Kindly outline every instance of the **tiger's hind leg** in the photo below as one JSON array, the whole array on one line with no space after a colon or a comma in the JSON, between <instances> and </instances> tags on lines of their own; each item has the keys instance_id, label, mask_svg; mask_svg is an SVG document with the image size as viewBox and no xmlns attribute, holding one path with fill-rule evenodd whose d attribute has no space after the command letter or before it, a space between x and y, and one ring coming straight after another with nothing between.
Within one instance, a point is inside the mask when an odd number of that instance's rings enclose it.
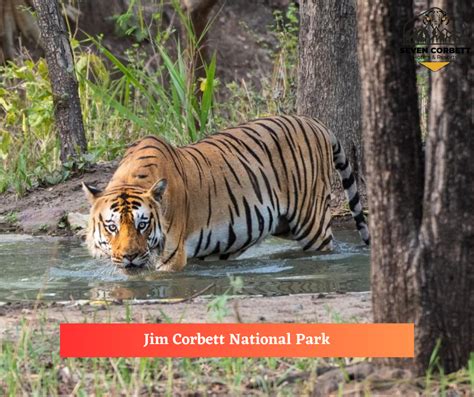
<instances>
[{"instance_id":1,"label":"tiger's hind leg","mask_svg":"<svg viewBox=\"0 0 474 397\"><path fill-rule=\"evenodd\" d=\"M331 212L329 207L330 203L330 195L328 194L324 199L316 198L311 202L302 210L297 210L289 220L290 229L293 239L297 241L302 246L303 250L320 251L329 251L334 248L333 237L331 226Z\"/></svg>"}]
</instances>

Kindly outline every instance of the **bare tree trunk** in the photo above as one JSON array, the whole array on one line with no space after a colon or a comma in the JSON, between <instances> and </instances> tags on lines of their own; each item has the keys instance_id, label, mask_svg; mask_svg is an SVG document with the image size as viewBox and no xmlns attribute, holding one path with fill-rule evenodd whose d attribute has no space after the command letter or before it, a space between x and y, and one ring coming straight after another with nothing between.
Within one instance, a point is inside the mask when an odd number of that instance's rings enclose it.
<instances>
[{"instance_id":1,"label":"bare tree trunk","mask_svg":"<svg viewBox=\"0 0 474 397\"><path fill-rule=\"evenodd\" d=\"M402 42L404 23L412 19L412 0L405 0L395 3L388 0L358 0L358 23L364 118L363 125L366 161L372 242L372 281L374 317L377 322L415 322L415 360L390 359L390 363L403 364L422 374L425 370L437 341L441 340L440 360L446 371L453 371L466 364L469 353L474 350L474 304L473 227L474 199L474 181L472 122L469 113L472 102L472 93L467 82L471 62L466 59L434 76L433 102L428 140L425 182L421 160L421 140L417 99L414 61L411 56L399 53ZM468 16L467 5L454 7L454 16L460 21Z\"/></svg>"},{"instance_id":2,"label":"bare tree trunk","mask_svg":"<svg viewBox=\"0 0 474 397\"><path fill-rule=\"evenodd\" d=\"M38 28L32 15L28 9L31 5L31 0L2 0L0 3L0 64L15 57L17 53L17 47L20 35L23 36L24 44L29 43L34 48L38 43L40 34Z\"/></svg>"},{"instance_id":3,"label":"bare tree trunk","mask_svg":"<svg viewBox=\"0 0 474 397\"><path fill-rule=\"evenodd\" d=\"M205 78L205 73L204 66L209 60L206 37L206 29L209 22L209 16L212 9L217 2L217 0L181 0L181 5L188 16L193 30L196 42L196 50L194 54L189 54L191 57L194 79L196 82L200 77ZM188 51L195 46L188 42L189 38L184 28L183 31L183 35L186 42Z\"/></svg>"},{"instance_id":4,"label":"bare tree trunk","mask_svg":"<svg viewBox=\"0 0 474 397\"><path fill-rule=\"evenodd\" d=\"M441 356L446 371L453 371L466 364L469 353L474 351L474 163L473 110L474 99L472 84L473 68L471 55L453 61L443 71L433 73L429 130L426 152L426 178L424 192L423 221L420 236L420 262L419 287L421 294L421 309L418 314L418 332L416 336L416 346L432 347L437 339L441 339ZM450 16L455 28L468 40L472 37L469 31L472 20L472 7L468 2L443 0L436 4ZM429 361L430 350L419 349L420 361L425 362Z\"/></svg>"},{"instance_id":5,"label":"bare tree trunk","mask_svg":"<svg viewBox=\"0 0 474 397\"><path fill-rule=\"evenodd\" d=\"M355 0L343 0L334 2L321 0L312 1L302 0L300 6L299 55L297 104L297 113L320 118L335 134L340 139L355 173L358 184L362 166L361 117L360 88L360 81L357 54L357 28L355 4Z\"/></svg>"},{"instance_id":6,"label":"bare tree trunk","mask_svg":"<svg viewBox=\"0 0 474 397\"><path fill-rule=\"evenodd\" d=\"M59 8L57 0L33 0L37 13L42 43L46 56L52 88L56 125L61 141L61 161L64 162L71 158L75 158L86 151L86 141L78 92L78 86L75 74L74 61L64 20Z\"/></svg>"}]
</instances>

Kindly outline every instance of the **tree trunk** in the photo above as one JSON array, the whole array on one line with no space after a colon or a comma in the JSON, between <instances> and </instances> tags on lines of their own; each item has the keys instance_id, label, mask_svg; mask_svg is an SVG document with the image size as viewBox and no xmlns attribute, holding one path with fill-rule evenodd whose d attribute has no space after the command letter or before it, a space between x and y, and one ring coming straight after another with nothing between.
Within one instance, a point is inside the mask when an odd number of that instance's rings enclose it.
<instances>
[{"instance_id":1,"label":"tree trunk","mask_svg":"<svg viewBox=\"0 0 474 397\"><path fill-rule=\"evenodd\" d=\"M390 359L388 363L405 364L420 374L425 371L438 339L441 339L440 361L446 371L453 371L466 364L469 353L474 350L474 306L473 240L474 184L472 124L469 114L472 97L468 82L468 71L471 65L467 57L434 75L434 80L430 126L427 141L426 182L423 173L414 58L401 53L404 23L412 19L412 0L406 0L396 3L386 0L358 1L358 24L363 104L363 125L366 160L372 248L372 282L374 318L376 322L415 322L415 360ZM467 3L464 11L460 5L453 8L455 19L468 21Z\"/></svg>"},{"instance_id":2,"label":"tree trunk","mask_svg":"<svg viewBox=\"0 0 474 397\"><path fill-rule=\"evenodd\" d=\"M418 314L418 332L416 338L417 347L428 347L419 351L421 362L428 362L430 355L428 348L432 347L437 339L441 339L441 357L446 371L453 371L466 364L469 353L474 351L474 166L473 107L474 99L472 87L472 56L462 56L451 63L442 71L433 73L429 130L426 152L426 177L424 189L423 221L420 236L420 263L419 286L421 294L421 309ZM462 33L467 41L472 37L468 30L472 20L472 7L469 2L444 0L435 4L450 16L455 29Z\"/></svg>"},{"instance_id":3,"label":"tree trunk","mask_svg":"<svg viewBox=\"0 0 474 397\"><path fill-rule=\"evenodd\" d=\"M36 48L40 36L38 28L32 15L29 9L31 5L31 0L2 0L0 3L0 64L6 63L5 61L13 59L17 54L17 48L20 35L23 37L23 45L29 44L30 49Z\"/></svg>"},{"instance_id":4,"label":"tree trunk","mask_svg":"<svg viewBox=\"0 0 474 397\"><path fill-rule=\"evenodd\" d=\"M78 154L86 152L86 141L78 92L78 85L75 74L74 61L64 20L59 8L57 0L34 0L35 7L37 12L42 43L46 56L52 89L56 123L57 128L61 142L61 161L64 162L78 157Z\"/></svg>"},{"instance_id":5,"label":"tree trunk","mask_svg":"<svg viewBox=\"0 0 474 397\"><path fill-rule=\"evenodd\" d=\"M298 74L297 113L313 117L317 117L327 125L341 141L354 171L358 184L362 168L361 117L360 90L360 81L357 54L357 30L355 0L343 0L334 2L321 0L311 1L305 0L300 2L299 63Z\"/></svg>"},{"instance_id":6,"label":"tree trunk","mask_svg":"<svg viewBox=\"0 0 474 397\"><path fill-rule=\"evenodd\" d=\"M206 76L204 66L209 61L209 57L206 38L210 12L218 0L181 0L182 7L189 18L190 23L194 33L195 45L189 42L189 36L184 27L182 33L183 41L187 42L186 46L188 51L196 50L194 54L189 54L192 59L193 76L195 81ZM199 90L198 92L199 96L201 93Z\"/></svg>"}]
</instances>

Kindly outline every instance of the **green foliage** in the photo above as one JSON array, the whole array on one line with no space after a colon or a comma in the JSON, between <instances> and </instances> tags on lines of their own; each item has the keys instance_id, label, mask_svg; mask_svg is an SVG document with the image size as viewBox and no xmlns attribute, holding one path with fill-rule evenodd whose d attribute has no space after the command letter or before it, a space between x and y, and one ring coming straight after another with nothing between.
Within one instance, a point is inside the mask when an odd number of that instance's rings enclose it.
<instances>
[{"instance_id":1,"label":"green foliage","mask_svg":"<svg viewBox=\"0 0 474 397\"><path fill-rule=\"evenodd\" d=\"M284 12L278 10L274 12L275 23L273 30L276 36L278 43L277 49L274 55L274 68L271 85L273 94L275 111L284 111L291 114L295 109L297 73L298 53L298 35L299 29L298 8L293 1Z\"/></svg>"},{"instance_id":2,"label":"green foliage","mask_svg":"<svg viewBox=\"0 0 474 397\"><path fill-rule=\"evenodd\" d=\"M124 36L132 36L136 42L141 42L148 37L148 32L143 16L143 10L141 0L130 0L128 8L126 12L120 15L114 16L118 33Z\"/></svg>"},{"instance_id":3,"label":"green foliage","mask_svg":"<svg viewBox=\"0 0 474 397\"><path fill-rule=\"evenodd\" d=\"M18 213L14 211L10 211L12 212L8 212L4 217L7 223L14 225L18 220Z\"/></svg>"}]
</instances>

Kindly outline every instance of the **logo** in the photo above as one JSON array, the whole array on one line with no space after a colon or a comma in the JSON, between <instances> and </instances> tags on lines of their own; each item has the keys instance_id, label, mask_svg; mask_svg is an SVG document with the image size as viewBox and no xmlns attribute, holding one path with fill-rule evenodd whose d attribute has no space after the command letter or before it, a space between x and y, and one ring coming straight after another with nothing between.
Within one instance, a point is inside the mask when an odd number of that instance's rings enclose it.
<instances>
[{"instance_id":1,"label":"logo","mask_svg":"<svg viewBox=\"0 0 474 397\"><path fill-rule=\"evenodd\" d=\"M435 72L440 70L459 57L470 53L470 47L463 45L463 36L459 26L456 26L452 18L443 10L437 7L433 7L428 10L421 13L412 20L405 24L403 34L403 39L404 47L401 48L401 53L414 55L416 62Z\"/></svg>"}]
</instances>

